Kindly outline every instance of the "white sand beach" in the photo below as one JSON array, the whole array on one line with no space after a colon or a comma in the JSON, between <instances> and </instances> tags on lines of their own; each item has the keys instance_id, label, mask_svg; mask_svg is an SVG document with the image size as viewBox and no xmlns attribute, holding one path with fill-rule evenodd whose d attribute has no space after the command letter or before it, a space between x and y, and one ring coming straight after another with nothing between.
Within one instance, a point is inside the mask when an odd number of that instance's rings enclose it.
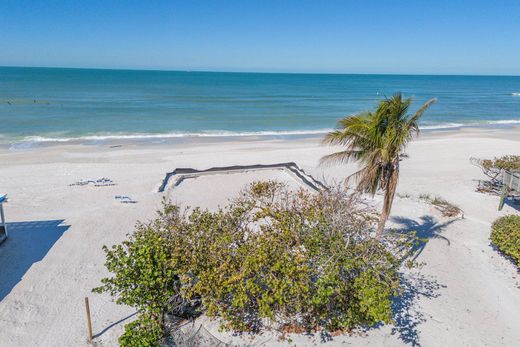
<instances>
[{"instance_id":1,"label":"white sand beach","mask_svg":"<svg viewBox=\"0 0 520 347\"><path fill-rule=\"evenodd\" d=\"M300 184L283 171L273 170L208 176L188 179L179 186L159 194L157 190L166 173L178 167L204 169L216 166L294 162L314 177L328 181L342 179L355 169L355 165L324 167L318 165L319 158L334 149L320 145L319 138L262 140L258 138L241 141L210 141L173 144L125 144L121 147L63 144L29 149L0 149L0 193L7 193L10 201L4 205L10 236L0 247L0 346L86 346L87 327L83 297L89 296L96 346L113 346L134 312L131 308L117 305L107 296L90 292L107 274L102 246L122 242L138 220L145 221L153 217L164 195L185 206L216 207L223 204L249 182L262 179L280 179L296 186ZM211 333L224 342L260 345L316 345L393 346L412 345L435 346L520 346L520 274L511 262L492 249L488 238L492 221L504 214L520 214L520 206L506 205L501 212L497 211L498 197L475 192L476 180L484 178L480 170L469 162L470 157L490 158L508 154L520 154L520 129L468 129L425 134L409 145L409 157L402 164L400 180L389 226L414 230L429 240L417 259L424 265L405 274L405 282L408 289L396 307L395 324L378 327L350 336L337 336L331 341L322 343L319 336L292 336L292 343L279 340L276 334L239 337L218 331L218 323L200 320ZM438 195L463 208L465 219L448 219L417 197L424 193ZM103 177L111 179L116 185L96 187L92 184L69 186L79 180L98 179ZM138 203L124 204L114 198L119 195L128 196Z\"/></svg>"}]
</instances>

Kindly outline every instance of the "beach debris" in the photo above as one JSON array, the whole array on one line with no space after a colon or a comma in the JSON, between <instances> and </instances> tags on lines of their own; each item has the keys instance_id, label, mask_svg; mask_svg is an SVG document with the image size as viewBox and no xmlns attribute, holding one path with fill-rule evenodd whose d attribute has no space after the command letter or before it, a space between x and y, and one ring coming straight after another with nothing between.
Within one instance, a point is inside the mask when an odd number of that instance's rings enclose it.
<instances>
[{"instance_id":1,"label":"beach debris","mask_svg":"<svg viewBox=\"0 0 520 347\"><path fill-rule=\"evenodd\" d=\"M101 178L97 180L96 180L94 185L97 186L112 186L116 184L110 179L106 178Z\"/></svg>"},{"instance_id":2,"label":"beach debris","mask_svg":"<svg viewBox=\"0 0 520 347\"><path fill-rule=\"evenodd\" d=\"M87 180L81 179L74 183L68 185L71 186L85 186L91 184L95 186L95 187L110 186L115 186L116 184L112 180L108 178L102 177L103 178Z\"/></svg>"},{"instance_id":3,"label":"beach debris","mask_svg":"<svg viewBox=\"0 0 520 347\"><path fill-rule=\"evenodd\" d=\"M119 200L120 203L133 203L131 204L138 203L136 202L138 201L134 200L128 196L118 195L116 195L115 198L115 200Z\"/></svg>"},{"instance_id":4,"label":"beach debris","mask_svg":"<svg viewBox=\"0 0 520 347\"><path fill-rule=\"evenodd\" d=\"M484 193L494 195L500 195L501 193L501 188L500 184L491 181L485 180L477 180L477 184L476 191L480 193Z\"/></svg>"},{"instance_id":5,"label":"beach debris","mask_svg":"<svg viewBox=\"0 0 520 347\"><path fill-rule=\"evenodd\" d=\"M441 212L442 216L447 217L455 217L459 216L464 220L464 214L463 210L454 204L438 196L433 197L428 194L421 194L418 198L434 206L437 210Z\"/></svg>"}]
</instances>

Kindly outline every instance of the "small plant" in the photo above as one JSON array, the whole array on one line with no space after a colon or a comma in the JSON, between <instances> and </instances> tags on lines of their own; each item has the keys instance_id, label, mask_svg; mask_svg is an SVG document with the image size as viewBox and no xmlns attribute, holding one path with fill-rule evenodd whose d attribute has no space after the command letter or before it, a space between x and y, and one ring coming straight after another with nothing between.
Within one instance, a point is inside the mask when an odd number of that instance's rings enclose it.
<instances>
[{"instance_id":1,"label":"small plant","mask_svg":"<svg viewBox=\"0 0 520 347\"><path fill-rule=\"evenodd\" d=\"M429 202L431 199L431 195L429 194L423 193L419 195L419 199L424 200Z\"/></svg>"},{"instance_id":2,"label":"small plant","mask_svg":"<svg viewBox=\"0 0 520 347\"><path fill-rule=\"evenodd\" d=\"M490 237L492 244L497 247L500 251L513 259L520 268L520 215L509 215L497 219L492 225L492 229Z\"/></svg>"},{"instance_id":3,"label":"small plant","mask_svg":"<svg viewBox=\"0 0 520 347\"><path fill-rule=\"evenodd\" d=\"M452 203L438 196L432 198L430 194L422 194L418 197L434 206L438 210L439 210L444 217L455 217L460 215L464 216L463 211L459 207Z\"/></svg>"},{"instance_id":4,"label":"small plant","mask_svg":"<svg viewBox=\"0 0 520 347\"><path fill-rule=\"evenodd\" d=\"M283 184L279 182L272 180L268 180L266 181L262 181L254 182L254 183L250 185L250 191L252 195L257 197L272 196L274 195L276 191L283 187Z\"/></svg>"},{"instance_id":5,"label":"small plant","mask_svg":"<svg viewBox=\"0 0 520 347\"><path fill-rule=\"evenodd\" d=\"M462 214L462 210L457 206L452 203L451 203L444 199L437 196L432 201L431 199L431 204L435 206L441 212L444 217L454 217L460 215L458 214Z\"/></svg>"}]
</instances>

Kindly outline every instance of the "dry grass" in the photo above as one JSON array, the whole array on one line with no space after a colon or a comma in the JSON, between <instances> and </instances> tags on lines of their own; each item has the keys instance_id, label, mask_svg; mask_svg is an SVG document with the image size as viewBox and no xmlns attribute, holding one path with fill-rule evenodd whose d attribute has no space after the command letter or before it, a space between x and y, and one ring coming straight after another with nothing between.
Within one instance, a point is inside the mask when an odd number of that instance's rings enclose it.
<instances>
[{"instance_id":1,"label":"dry grass","mask_svg":"<svg viewBox=\"0 0 520 347\"><path fill-rule=\"evenodd\" d=\"M454 204L438 196L433 197L429 194L422 194L418 197L434 206L438 210L439 210L444 217L456 217L461 215L463 218L464 214L461 208Z\"/></svg>"}]
</instances>

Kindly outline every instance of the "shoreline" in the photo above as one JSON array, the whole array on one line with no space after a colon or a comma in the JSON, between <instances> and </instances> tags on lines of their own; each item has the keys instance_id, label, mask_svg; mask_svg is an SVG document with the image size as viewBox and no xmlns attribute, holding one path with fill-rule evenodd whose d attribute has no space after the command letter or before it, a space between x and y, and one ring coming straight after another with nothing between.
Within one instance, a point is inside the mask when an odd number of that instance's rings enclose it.
<instances>
[{"instance_id":1,"label":"shoreline","mask_svg":"<svg viewBox=\"0 0 520 347\"><path fill-rule=\"evenodd\" d=\"M104 139L100 136L88 136L84 138L73 138L69 140L28 141L22 141L6 144L0 144L0 150L23 151L43 148L67 146L103 147L117 148L127 146L142 146L147 147L175 145L185 146L207 144L256 142L275 141L288 141L319 140L330 130L315 130L308 133L303 131L295 133L236 135L214 135L208 134L200 135L173 136L158 134L148 135L123 135L119 136L113 135ZM490 136L501 138L514 138L520 130L520 125L512 124L493 124L427 129L421 129L418 139L422 137L426 138L448 136Z\"/></svg>"}]
</instances>

